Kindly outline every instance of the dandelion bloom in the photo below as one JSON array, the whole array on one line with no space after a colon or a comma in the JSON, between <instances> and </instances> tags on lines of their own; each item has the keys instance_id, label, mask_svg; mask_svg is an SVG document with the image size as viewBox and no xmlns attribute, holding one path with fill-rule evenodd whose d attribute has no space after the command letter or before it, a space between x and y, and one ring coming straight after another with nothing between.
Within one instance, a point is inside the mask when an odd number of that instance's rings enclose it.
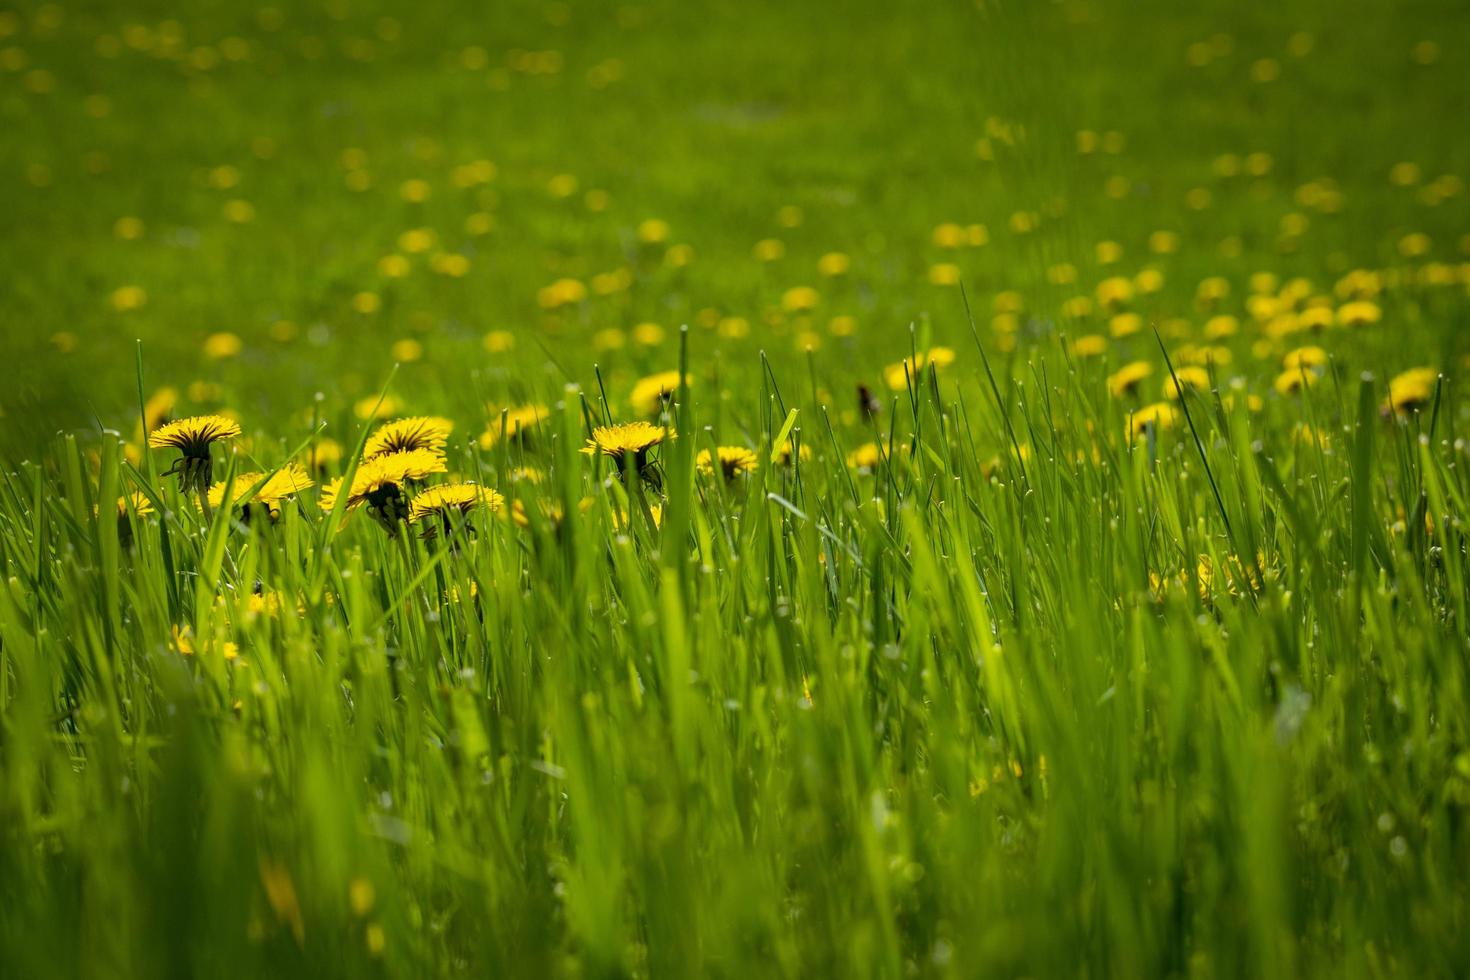
<instances>
[{"instance_id":1,"label":"dandelion bloom","mask_svg":"<svg viewBox=\"0 0 1470 980\"><path fill-rule=\"evenodd\" d=\"M496 490L472 484L447 484L429 488L415 496L410 503L408 519L410 524L423 524L423 537L430 540L442 533L446 535L454 530L456 520L468 527L468 517L476 507L483 507L493 512L500 510L503 504L503 497Z\"/></svg>"},{"instance_id":2,"label":"dandelion bloom","mask_svg":"<svg viewBox=\"0 0 1470 980\"><path fill-rule=\"evenodd\" d=\"M1088 334L1077 338L1071 345L1071 351L1074 356L1081 357L1092 357L1100 355L1107 350L1107 339L1097 334Z\"/></svg>"},{"instance_id":3,"label":"dandelion bloom","mask_svg":"<svg viewBox=\"0 0 1470 980\"><path fill-rule=\"evenodd\" d=\"M1339 324L1349 327L1357 327L1373 325L1381 321L1382 313L1378 305L1368 300L1358 300L1343 304L1337 311L1337 320Z\"/></svg>"},{"instance_id":4,"label":"dandelion bloom","mask_svg":"<svg viewBox=\"0 0 1470 980\"><path fill-rule=\"evenodd\" d=\"M1163 395L1172 400L1178 400L1181 396L1181 390L1195 390L1208 389L1210 382L1210 377L1208 372L1205 368L1197 366L1185 366L1177 369L1171 377L1165 379L1163 387Z\"/></svg>"},{"instance_id":5,"label":"dandelion bloom","mask_svg":"<svg viewBox=\"0 0 1470 980\"><path fill-rule=\"evenodd\" d=\"M1130 437L1136 437L1143 434L1151 425L1156 430L1173 428L1180 413L1171 402L1159 402L1144 407L1130 414L1129 431Z\"/></svg>"},{"instance_id":6,"label":"dandelion bloom","mask_svg":"<svg viewBox=\"0 0 1470 980\"><path fill-rule=\"evenodd\" d=\"M755 451L739 446L718 446L713 457L709 449L700 451L696 458L696 465L701 473L713 474L716 460L725 479L732 480L740 475L755 472L758 467L758 459Z\"/></svg>"},{"instance_id":7,"label":"dandelion bloom","mask_svg":"<svg viewBox=\"0 0 1470 980\"><path fill-rule=\"evenodd\" d=\"M792 440L788 439L774 452L774 461L783 466L790 466L793 461L793 456L801 461L809 460L812 456L812 451L809 445L802 444L794 454Z\"/></svg>"},{"instance_id":8,"label":"dandelion bloom","mask_svg":"<svg viewBox=\"0 0 1470 980\"><path fill-rule=\"evenodd\" d=\"M884 371L885 382L893 390L905 390L911 378L917 379L919 372L927 366L932 366L936 370L946 367L954 362L956 355L952 349L945 347L935 347L926 352L922 352L887 367Z\"/></svg>"},{"instance_id":9,"label":"dandelion bloom","mask_svg":"<svg viewBox=\"0 0 1470 980\"><path fill-rule=\"evenodd\" d=\"M498 416L492 419L484 433L480 436L479 444L482 449L488 450L498 443L502 436L508 439L521 438L549 415L545 405L537 404L526 404L516 407L507 409L500 413L492 413Z\"/></svg>"},{"instance_id":10,"label":"dandelion bloom","mask_svg":"<svg viewBox=\"0 0 1470 980\"><path fill-rule=\"evenodd\" d=\"M135 491L127 496L120 496L117 500L117 510L119 518L125 518L130 510L139 517L143 517L153 513L154 508L150 499L141 492Z\"/></svg>"},{"instance_id":11,"label":"dandelion bloom","mask_svg":"<svg viewBox=\"0 0 1470 980\"><path fill-rule=\"evenodd\" d=\"M1143 379L1152 374L1153 368L1150 363L1143 361L1135 361L1123 366L1107 378L1107 387L1110 394L1115 398L1121 398L1133 393Z\"/></svg>"},{"instance_id":12,"label":"dandelion bloom","mask_svg":"<svg viewBox=\"0 0 1470 980\"><path fill-rule=\"evenodd\" d=\"M176 448L182 453L165 475L178 474L181 492L203 492L211 483L212 469L210 447L215 441L232 438L241 434L240 426L233 420L217 415L203 415L177 420L154 430L149 436L149 445L154 448Z\"/></svg>"},{"instance_id":13,"label":"dandelion bloom","mask_svg":"<svg viewBox=\"0 0 1470 980\"><path fill-rule=\"evenodd\" d=\"M1319 377L1317 373L1309 369L1306 364L1302 363L1288 368L1280 373L1273 382L1274 389L1283 396L1291 396L1316 383Z\"/></svg>"},{"instance_id":14,"label":"dandelion bloom","mask_svg":"<svg viewBox=\"0 0 1470 980\"><path fill-rule=\"evenodd\" d=\"M408 517L409 509L404 487L429 475L446 471L444 456L429 450L420 449L386 455L363 461L358 467L346 492L346 509L350 511L367 503L370 514L394 536L397 532L397 525ZM322 509L330 512L343 492L341 477L324 487L320 503Z\"/></svg>"},{"instance_id":15,"label":"dandelion bloom","mask_svg":"<svg viewBox=\"0 0 1470 980\"><path fill-rule=\"evenodd\" d=\"M635 468L642 473L647 463L647 454L651 448L663 442L667 435L666 428L645 422L637 422L596 427L583 450L587 454L600 454L615 460L621 468L625 459L631 456Z\"/></svg>"},{"instance_id":16,"label":"dandelion bloom","mask_svg":"<svg viewBox=\"0 0 1470 980\"><path fill-rule=\"evenodd\" d=\"M847 460L849 467L861 470L873 470L887 455L886 448L875 442L869 442L858 447L848 455Z\"/></svg>"},{"instance_id":17,"label":"dandelion bloom","mask_svg":"<svg viewBox=\"0 0 1470 980\"><path fill-rule=\"evenodd\" d=\"M641 415L654 415L660 410L664 402L677 391L680 384L680 373L675 369L654 374L641 379L635 385L629 397L630 404L634 412ZM686 374L683 379L687 386L693 379Z\"/></svg>"},{"instance_id":18,"label":"dandelion bloom","mask_svg":"<svg viewBox=\"0 0 1470 980\"><path fill-rule=\"evenodd\" d=\"M437 417L412 417L397 420L384 424L370 436L364 446L363 457L365 461L389 454L408 452L416 450L427 450L437 453L442 452L454 423L449 419Z\"/></svg>"},{"instance_id":19,"label":"dandelion bloom","mask_svg":"<svg viewBox=\"0 0 1470 980\"><path fill-rule=\"evenodd\" d=\"M268 478L264 472L250 472L237 475L233 483L231 503L238 504L249 495L251 490L259 487L247 504L257 504L266 508L273 518L279 514L281 500L311 486L315 483L298 463L292 462L283 467ZM208 492L208 499L211 507L217 508L223 506L226 489L226 483L222 481L212 485Z\"/></svg>"},{"instance_id":20,"label":"dandelion bloom","mask_svg":"<svg viewBox=\"0 0 1470 980\"><path fill-rule=\"evenodd\" d=\"M1383 413L1409 414L1424 408L1434 397L1439 375L1435 368L1413 368L1395 376L1390 383L1388 396L1383 405Z\"/></svg>"}]
</instances>

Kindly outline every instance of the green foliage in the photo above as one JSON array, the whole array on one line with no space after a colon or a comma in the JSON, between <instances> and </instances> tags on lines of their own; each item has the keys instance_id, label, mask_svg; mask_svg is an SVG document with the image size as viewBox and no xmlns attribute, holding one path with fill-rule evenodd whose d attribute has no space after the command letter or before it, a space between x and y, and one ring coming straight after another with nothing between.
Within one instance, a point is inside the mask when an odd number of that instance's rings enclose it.
<instances>
[{"instance_id":1,"label":"green foliage","mask_svg":"<svg viewBox=\"0 0 1470 980\"><path fill-rule=\"evenodd\" d=\"M900 5L856 2L840 14L821 4L488 5L484 10L354 4L0 10L0 207L30 234L1 236L0 332L30 370L0 397L0 960L13 976L1455 976L1470 962L1470 707L1465 375L1467 294L1451 119L1470 79L1448 63L1466 16L1450 4L1343 12L1335 5ZM471 482L505 496L404 525L353 494L378 419L433 411L454 422L440 473L392 490ZM219 506L184 492L146 436L166 417L238 411L243 435L211 446ZM641 418L668 431L646 448L586 452L598 427ZM321 485L275 496L268 483L294 462ZM719 447L750 450L754 472L722 473Z\"/></svg>"}]
</instances>

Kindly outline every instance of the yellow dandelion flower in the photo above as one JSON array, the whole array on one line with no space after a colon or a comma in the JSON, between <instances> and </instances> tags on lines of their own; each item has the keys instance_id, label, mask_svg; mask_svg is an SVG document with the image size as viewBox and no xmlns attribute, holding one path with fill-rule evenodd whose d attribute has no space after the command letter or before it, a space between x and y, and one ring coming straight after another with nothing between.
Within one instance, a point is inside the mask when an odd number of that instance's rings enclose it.
<instances>
[{"instance_id":1,"label":"yellow dandelion flower","mask_svg":"<svg viewBox=\"0 0 1470 980\"><path fill-rule=\"evenodd\" d=\"M1109 319L1108 323L1110 335L1115 338L1121 338L1133 335L1141 331L1143 324L1143 319L1139 314L1131 312L1117 313Z\"/></svg>"},{"instance_id":2,"label":"yellow dandelion flower","mask_svg":"<svg viewBox=\"0 0 1470 980\"><path fill-rule=\"evenodd\" d=\"M192 628L188 626L180 627L174 626L172 632L172 648L181 655L190 656L197 654ZM237 643L226 641L221 645L221 652L224 659L233 660L238 658L239 650Z\"/></svg>"},{"instance_id":3,"label":"yellow dandelion flower","mask_svg":"<svg viewBox=\"0 0 1470 980\"><path fill-rule=\"evenodd\" d=\"M1299 367L1312 368L1324 367L1328 361L1328 356L1325 350L1318 346L1304 346L1288 352L1283 359L1283 368L1293 370Z\"/></svg>"},{"instance_id":4,"label":"yellow dandelion flower","mask_svg":"<svg viewBox=\"0 0 1470 980\"><path fill-rule=\"evenodd\" d=\"M887 447L876 442L869 442L859 446L850 453L847 458L847 463L850 468L857 469L861 471L870 471L876 468L887 456Z\"/></svg>"},{"instance_id":5,"label":"yellow dandelion flower","mask_svg":"<svg viewBox=\"0 0 1470 980\"><path fill-rule=\"evenodd\" d=\"M239 336L230 332L216 332L207 337L203 346L203 350L206 357L218 360L232 357L240 353L243 349L243 342Z\"/></svg>"},{"instance_id":6,"label":"yellow dandelion flower","mask_svg":"<svg viewBox=\"0 0 1470 980\"><path fill-rule=\"evenodd\" d=\"M120 312L127 312L141 308L147 302L147 293L141 286L129 285L114 290L110 297L113 308Z\"/></svg>"},{"instance_id":7,"label":"yellow dandelion flower","mask_svg":"<svg viewBox=\"0 0 1470 980\"><path fill-rule=\"evenodd\" d=\"M626 455L631 453L640 466L651 448L663 442L667 435L666 428L641 421L595 427L591 437L582 451L587 454L601 454L621 462Z\"/></svg>"},{"instance_id":8,"label":"yellow dandelion flower","mask_svg":"<svg viewBox=\"0 0 1470 980\"><path fill-rule=\"evenodd\" d=\"M1432 401L1438 384L1439 373L1435 368L1422 367L1408 370L1397 375L1390 381L1388 396L1383 405L1383 413L1410 414L1424 408Z\"/></svg>"},{"instance_id":9,"label":"yellow dandelion flower","mask_svg":"<svg viewBox=\"0 0 1470 980\"><path fill-rule=\"evenodd\" d=\"M1369 326L1377 323L1381 320L1382 314L1380 307L1375 303L1368 300L1358 300L1343 304L1337 311L1337 321L1341 326L1354 327Z\"/></svg>"},{"instance_id":10,"label":"yellow dandelion flower","mask_svg":"<svg viewBox=\"0 0 1470 980\"><path fill-rule=\"evenodd\" d=\"M787 439L773 454L773 461L783 466L789 466L793 461L793 446L791 440ZM796 458L803 462L812 458L812 449L803 443L795 454Z\"/></svg>"},{"instance_id":11,"label":"yellow dandelion flower","mask_svg":"<svg viewBox=\"0 0 1470 980\"><path fill-rule=\"evenodd\" d=\"M212 472L210 446L218 440L232 438L241 434L240 426L234 421L219 415L207 415L187 418L171 422L151 432L147 441L152 448L176 448L182 454L164 475L177 474L182 492L202 492L210 485Z\"/></svg>"},{"instance_id":12,"label":"yellow dandelion flower","mask_svg":"<svg viewBox=\"0 0 1470 980\"><path fill-rule=\"evenodd\" d=\"M318 440L306 453L309 467L313 470L320 471L334 466L342 460L346 454L341 444L333 439L325 437Z\"/></svg>"},{"instance_id":13,"label":"yellow dandelion flower","mask_svg":"<svg viewBox=\"0 0 1470 980\"><path fill-rule=\"evenodd\" d=\"M500 510L503 505L503 497L496 490L472 484L446 484L430 488L416 495L410 503L408 520L410 524L424 524L422 535L425 539L432 539L442 534L447 535L454 530L456 521L468 528L469 515L477 508L482 507L492 512Z\"/></svg>"},{"instance_id":14,"label":"yellow dandelion flower","mask_svg":"<svg viewBox=\"0 0 1470 980\"><path fill-rule=\"evenodd\" d=\"M479 439L479 444L482 449L489 450L497 444L503 435L509 439L523 438L528 432L549 415L546 406L539 404L526 404L507 409L502 413L492 413L493 416L486 430Z\"/></svg>"},{"instance_id":15,"label":"yellow dandelion flower","mask_svg":"<svg viewBox=\"0 0 1470 980\"><path fill-rule=\"evenodd\" d=\"M1170 402L1159 402L1144 407L1130 414L1128 432L1131 439L1143 434L1151 425L1156 431L1169 429L1174 426L1179 416L1179 410Z\"/></svg>"},{"instance_id":16,"label":"yellow dandelion flower","mask_svg":"<svg viewBox=\"0 0 1470 980\"><path fill-rule=\"evenodd\" d=\"M912 378L917 384L919 373L926 367L931 366L937 371L946 367L954 362L956 355L953 349L945 347L934 347L925 352L920 352L895 364L890 365L884 369L885 383L894 391L904 390Z\"/></svg>"},{"instance_id":17,"label":"yellow dandelion flower","mask_svg":"<svg viewBox=\"0 0 1470 980\"><path fill-rule=\"evenodd\" d=\"M839 277L846 274L850 268L851 261L848 255L838 252L829 252L820 257L817 264L818 271L821 275L831 278Z\"/></svg>"},{"instance_id":18,"label":"yellow dandelion flower","mask_svg":"<svg viewBox=\"0 0 1470 980\"><path fill-rule=\"evenodd\" d=\"M233 482L231 504L239 504L254 488L255 492L249 503L264 506L273 517L279 513L281 500L287 497L312 486L314 481L299 464L292 462L283 467L268 478L264 472L250 472L237 475ZM207 493L211 507L218 508L223 506L226 485L223 480L212 485Z\"/></svg>"},{"instance_id":19,"label":"yellow dandelion flower","mask_svg":"<svg viewBox=\"0 0 1470 980\"><path fill-rule=\"evenodd\" d=\"M1116 276L1105 279L1098 284L1095 290L1095 294L1098 302L1104 308L1116 311L1124 307L1132 300L1135 290L1135 286L1132 280L1121 276Z\"/></svg>"},{"instance_id":20,"label":"yellow dandelion flower","mask_svg":"<svg viewBox=\"0 0 1470 980\"><path fill-rule=\"evenodd\" d=\"M1092 357L1101 355L1106 351L1108 342L1106 337L1095 334L1089 334L1077 338L1071 345L1071 353L1077 357Z\"/></svg>"},{"instance_id":21,"label":"yellow dandelion flower","mask_svg":"<svg viewBox=\"0 0 1470 980\"><path fill-rule=\"evenodd\" d=\"M1204 333L1206 338L1212 340L1219 340L1236 334L1239 329L1239 323L1236 317L1222 314L1210 318L1204 325Z\"/></svg>"},{"instance_id":22,"label":"yellow dandelion flower","mask_svg":"<svg viewBox=\"0 0 1470 980\"><path fill-rule=\"evenodd\" d=\"M408 517L408 501L403 488L432 474L446 472L444 456L429 450L417 449L404 452L392 453L362 462L355 471L351 485L346 490L346 510L351 511L366 503L370 513L392 536L397 534L397 525ZM330 513L343 491L341 478L324 487L320 502L321 509Z\"/></svg>"},{"instance_id":23,"label":"yellow dandelion flower","mask_svg":"<svg viewBox=\"0 0 1470 980\"><path fill-rule=\"evenodd\" d=\"M930 283L939 286L953 286L959 284L962 278L962 272L959 266L953 263L936 263L929 268L928 277Z\"/></svg>"},{"instance_id":24,"label":"yellow dandelion flower","mask_svg":"<svg viewBox=\"0 0 1470 980\"><path fill-rule=\"evenodd\" d=\"M779 260L785 255L785 245L779 239L768 239L759 240L753 248L753 254L759 261L772 262Z\"/></svg>"},{"instance_id":25,"label":"yellow dandelion flower","mask_svg":"<svg viewBox=\"0 0 1470 980\"><path fill-rule=\"evenodd\" d=\"M451 420L440 417L412 417L397 420L384 424L369 437L364 446L363 457L365 461L384 455L419 450L428 450L438 454L442 452L454 425Z\"/></svg>"},{"instance_id":26,"label":"yellow dandelion flower","mask_svg":"<svg viewBox=\"0 0 1470 980\"><path fill-rule=\"evenodd\" d=\"M1191 390L1196 391L1207 389L1210 383L1210 377L1206 368L1195 366L1184 366L1176 369L1172 376L1165 379L1163 386L1163 393L1166 398L1177 401L1181 396L1181 390Z\"/></svg>"},{"instance_id":27,"label":"yellow dandelion flower","mask_svg":"<svg viewBox=\"0 0 1470 980\"><path fill-rule=\"evenodd\" d=\"M814 308L820 303L820 294L814 288L806 286L797 286L786 290L783 294L781 304L784 309L789 312L805 312Z\"/></svg>"},{"instance_id":28,"label":"yellow dandelion flower","mask_svg":"<svg viewBox=\"0 0 1470 980\"><path fill-rule=\"evenodd\" d=\"M680 382L680 373L675 369L654 374L641 379L635 385L629 397L629 404L637 415L651 416L657 414L666 402L678 390ZM686 385L692 384L692 376L685 374L684 379Z\"/></svg>"},{"instance_id":29,"label":"yellow dandelion flower","mask_svg":"<svg viewBox=\"0 0 1470 980\"><path fill-rule=\"evenodd\" d=\"M758 457L754 451L741 446L718 446L713 457L710 449L701 450L696 457L696 466L701 473L713 475L716 461L726 481L732 480L741 475L755 472L758 467Z\"/></svg>"},{"instance_id":30,"label":"yellow dandelion flower","mask_svg":"<svg viewBox=\"0 0 1470 980\"><path fill-rule=\"evenodd\" d=\"M1123 366L1107 378L1107 387L1110 394L1115 398L1122 398L1135 392L1139 384L1153 373L1153 365L1144 361L1135 361Z\"/></svg>"},{"instance_id":31,"label":"yellow dandelion flower","mask_svg":"<svg viewBox=\"0 0 1470 980\"><path fill-rule=\"evenodd\" d=\"M168 385L159 389L148 398L144 405L143 414L144 424L151 431L160 427L168 421L178 399L179 391L175 388Z\"/></svg>"}]
</instances>

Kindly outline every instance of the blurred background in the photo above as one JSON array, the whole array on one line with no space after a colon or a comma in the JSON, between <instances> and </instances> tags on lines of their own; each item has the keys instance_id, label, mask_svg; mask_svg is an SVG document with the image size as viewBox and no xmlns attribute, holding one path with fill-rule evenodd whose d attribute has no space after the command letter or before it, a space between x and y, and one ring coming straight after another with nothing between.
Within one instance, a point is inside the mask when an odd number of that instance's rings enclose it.
<instances>
[{"instance_id":1,"label":"blurred background","mask_svg":"<svg viewBox=\"0 0 1470 980\"><path fill-rule=\"evenodd\" d=\"M139 340L145 393L175 387L179 413L228 408L284 434L304 430L316 393L328 417L377 392L397 362L395 388L412 411L474 412L602 371L611 390L674 363L678 326L690 324L695 362L728 381L758 370L758 351L807 371L840 395L911 351L910 325L928 323L936 342L969 343L958 283L965 283L985 340L1000 354L1091 330L1084 299L1106 278L1157 272L1141 314L1183 336L1198 319L1198 283L1264 271L1327 285L1350 269L1398 260L1406 235L1419 259L1466 262L1465 142L1457 121L1470 97L1464 53L1470 10L1464 3L1217 2L885 3L718 2L397 4L357 1L175 4L131 1L0 5L0 348L14 370L0 392L5 452L22 455L60 428L132 427L137 417ZM1441 362L1459 354L1444 324L1411 336ZM1380 335L1374 357L1400 353L1422 310Z\"/></svg>"}]
</instances>

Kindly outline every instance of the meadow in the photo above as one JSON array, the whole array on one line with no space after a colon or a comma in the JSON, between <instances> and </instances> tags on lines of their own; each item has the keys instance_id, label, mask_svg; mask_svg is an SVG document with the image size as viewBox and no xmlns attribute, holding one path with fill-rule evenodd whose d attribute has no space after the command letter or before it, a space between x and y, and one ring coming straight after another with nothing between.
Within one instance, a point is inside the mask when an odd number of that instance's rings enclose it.
<instances>
[{"instance_id":1,"label":"meadow","mask_svg":"<svg viewBox=\"0 0 1470 980\"><path fill-rule=\"evenodd\" d=\"M0 975L17 978L254 976L1455 977L1470 973L1470 478L1470 202L1462 108L1470 102L1470 9L1460 2L805 2L199 3L0 3L0 456Z\"/></svg>"}]
</instances>

